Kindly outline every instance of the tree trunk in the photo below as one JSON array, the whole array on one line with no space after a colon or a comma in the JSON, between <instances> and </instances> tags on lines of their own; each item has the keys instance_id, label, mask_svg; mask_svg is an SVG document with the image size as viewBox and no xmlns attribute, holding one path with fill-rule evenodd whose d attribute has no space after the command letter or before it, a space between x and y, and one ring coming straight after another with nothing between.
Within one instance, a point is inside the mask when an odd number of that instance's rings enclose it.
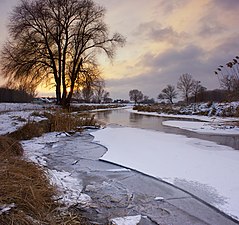
<instances>
[{"instance_id":1,"label":"tree trunk","mask_svg":"<svg viewBox=\"0 0 239 225\"><path fill-rule=\"evenodd\" d=\"M57 101L56 99L56 104L59 104L57 105L61 104L61 86L58 81L57 83L56 81L56 97Z\"/></svg>"}]
</instances>

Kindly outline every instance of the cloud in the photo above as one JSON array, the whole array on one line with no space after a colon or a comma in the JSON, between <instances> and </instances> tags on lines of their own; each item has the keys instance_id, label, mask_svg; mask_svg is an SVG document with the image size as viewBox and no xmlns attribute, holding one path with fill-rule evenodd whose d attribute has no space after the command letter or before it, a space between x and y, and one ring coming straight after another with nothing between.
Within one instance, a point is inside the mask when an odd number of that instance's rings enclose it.
<instances>
[{"instance_id":1,"label":"cloud","mask_svg":"<svg viewBox=\"0 0 239 225\"><path fill-rule=\"evenodd\" d=\"M179 49L172 48L168 49L163 53L162 53L155 55L148 53L142 56L141 60L139 61L138 65L142 65L143 67L160 68L161 68L161 71L167 71L171 70L171 71L175 70L180 67L180 68L184 68L184 70L189 66L187 65L191 64L196 61L200 61L204 54L206 54L202 49L194 45L189 45L189 46ZM180 69L181 73L182 69Z\"/></svg>"},{"instance_id":2,"label":"cloud","mask_svg":"<svg viewBox=\"0 0 239 225\"><path fill-rule=\"evenodd\" d=\"M236 8L239 8L239 1L237 0L212 0L212 2L214 5L219 7L223 9L224 10L230 10L235 11Z\"/></svg>"},{"instance_id":3,"label":"cloud","mask_svg":"<svg viewBox=\"0 0 239 225\"><path fill-rule=\"evenodd\" d=\"M189 45L185 47L177 49L173 48L168 49L164 52L159 54L153 54L149 52L145 54L140 58L135 67L141 66L143 72L134 76L120 79L110 79L106 81L107 86L112 96L112 97L119 96L127 99L129 90L134 89L140 89L144 94L155 98L167 84L176 85L180 76L184 73L188 73L192 74L193 78L202 82L202 85L210 89L219 88L218 78L215 76L213 71L217 68L217 66L229 60L235 56L233 51L227 54L221 54L222 50L226 50L227 48L231 48L230 45L234 45L234 38L230 44L225 42L225 43L217 48L214 49L210 52L196 45Z\"/></svg>"},{"instance_id":4,"label":"cloud","mask_svg":"<svg viewBox=\"0 0 239 225\"><path fill-rule=\"evenodd\" d=\"M187 36L186 32L179 33L174 30L171 26L165 27L164 27L159 23L155 21L151 21L149 22L141 23L137 28L137 30L133 33L136 35L145 37L146 40L150 40L156 42L167 42L173 44L183 41L187 38Z\"/></svg>"},{"instance_id":5,"label":"cloud","mask_svg":"<svg viewBox=\"0 0 239 225\"><path fill-rule=\"evenodd\" d=\"M159 9L160 9L160 11L167 15L167 14L171 14L176 10L177 10L182 7L186 5L186 4L191 1L189 0L179 0L181 1L176 0L164 1L166 0L162 0L158 3L157 8L157 14Z\"/></svg>"},{"instance_id":6,"label":"cloud","mask_svg":"<svg viewBox=\"0 0 239 225\"><path fill-rule=\"evenodd\" d=\"M212 36L218 36L218 35L227 31L228 31L228 28L226 27L217 20L216 16L212 15L212 13L209 15L208 15L201 19L199 26L198 33L199 36L207 38L207 37L212 38Z\"/></svg>"}]
</instances>

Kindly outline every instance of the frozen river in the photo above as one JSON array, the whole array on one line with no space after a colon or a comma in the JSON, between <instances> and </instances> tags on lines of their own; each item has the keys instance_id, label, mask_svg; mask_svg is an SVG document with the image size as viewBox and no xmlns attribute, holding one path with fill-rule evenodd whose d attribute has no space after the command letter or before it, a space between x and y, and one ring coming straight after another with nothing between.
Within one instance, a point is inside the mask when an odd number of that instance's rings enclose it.
<instances>
[{"instance_id":1,"label":"frozen river","mask_svg":"<svg viewBox=\"0 0 239 225\"><path fill-rule=\"evenodd\" d=\"M190 192L212 205L227 213L235 218L239 219L239 207L238 203L239 193L238 173L234 172L239 170L238 162L239 156L238 135L202 134L177 128L163 126L162 122L170 119L169 118L152 116L141 115L129 112L125 110L117 110L97 113L97 118L107 124L115 124L123 126L111 126L103 130L97 131L94 135L97 142L107 147L108 151L101 159L137 170L154 177L160 178Z\"/></svg>"},{"instance_id":2,"label":"frozen river","mask_svg":"<svg viewBox=\"0 0 239 225\"><path fill-rule=\"evenodd\" d=\"M238 135L229 135L207 134L201 134L181 129L162 125L162 122L169 120L177 120L194 121L198 121L194 119L171 118L154 116L144 115L133 113L127 111L123 109L121 110L114 110L98 112L96 114L97 119L107 124L116 124L129 127L146 129L165 132L165 133L178 134L193 138L198 138L204 140L212 141L218 143L216 144L225 145L233 148L239 150L239 139Z\"/></svg>"}]
</instances>

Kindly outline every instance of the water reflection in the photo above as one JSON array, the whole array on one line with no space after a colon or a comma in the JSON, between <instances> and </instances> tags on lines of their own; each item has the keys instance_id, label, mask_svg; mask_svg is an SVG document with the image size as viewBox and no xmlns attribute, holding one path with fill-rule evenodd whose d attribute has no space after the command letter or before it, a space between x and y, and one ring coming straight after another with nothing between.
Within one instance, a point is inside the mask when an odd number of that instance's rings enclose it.
<instances>
[{"instance_id":1,"label":"water reflection","mask_svg":"<svg viewBox=\"0 0 239 225\"><path fill-rule=\"evenodd\" d=\"M168 133L185 135L190 138L197 138L210 141L213 141L221 145L229 146L235 149L239 150L239 135L226 135L204 134L199 134L194 132L171 127L163 126L161 122L168 120L180 120L189 121L190 119L168 118L164 117L150 116L131 113L125 110L112 110L108 111L96 112L96 118L101 121L107 124L117 124L130 127L147 129L152 130L160 131ZM192 120L196 121L193 118Z\"/></svg>"}]
</instances>

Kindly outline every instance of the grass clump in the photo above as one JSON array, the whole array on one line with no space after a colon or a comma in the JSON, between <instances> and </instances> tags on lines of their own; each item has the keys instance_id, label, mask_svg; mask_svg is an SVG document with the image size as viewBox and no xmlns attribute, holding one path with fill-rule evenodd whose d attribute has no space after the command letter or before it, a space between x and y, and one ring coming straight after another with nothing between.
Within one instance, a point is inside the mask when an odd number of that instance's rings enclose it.
<instances>
[{"instance_id":1,"label":"grass clump","mask_svg":"<svg viewBox=\"0 0 239 225\"><path fill-rule=\"evenodd\" d=\"M43 120L39 122L31 122L31 121L27 123L22 127L15 131L7 135L9 137L13 138L17 140L27 140L36 137L38 137L47 132L50 132L50 125L49 121L45 120Z\"/></svg>"},{"instance_id":2,"label":"grass clump","mask_svg":"<svg viewBox=\"0 0 239 225\"><path fill-rule=\"evenodd\" d=\"M29 162L24 161L21 157L23 153L23 150L20 144L12 138L0 136L0 146L1 150L0 157L0 208L10 205L13 207L4 213L4 209L0 214L0 224L35 224L33 220L40 221L45 221L50 212L54 209L56 205L52 200L52 196L55 194L55 190L50 184L43 170L34 164Z\"/></svg>"},{"instance_id":3,"label":"grass clump","mask_svg":"<svg viewBox=\"0 0 239 225\"><path fill-rule=\"evenodd\" d=\"M12 157L22 156L23 152L23 150L21 146L17 141L12 138L3 136L0 136L0 160L7 159L7 158Z\"/></svg>"},{"instance_id":4,"label":"grass clump","mask_svg":"<svg viewBox=\"0 0 239 225\"><path fill-rule=\"evenodd\" d=\"M51 126L50 130L53 131L65 131L80 130L87 126L97 126L96 120L94 119L94 115L92 115L85 113L83 114L79 113L59 112L54 112L56 113L46 115L50 122Z\"/></svg>"},{"instance_id":5,"label":"grass clump","mask_svg":"<svg viewBox=\"0 0 239 225\"><path fill-rule=\"evenodd\" d=\"M80 131L86 127L92 126L97 127L99 127L93 115L86 113L72 113L61 111L51 112L45 112L41 114L37 114L37 115L45 118L47 118L38 122L32 121L30 121L16 131L12 132L6 136L13 138L17 140L26 140L31 139L35 137L38 137L48 132L61 132L66 131L64 132L75 131Z\"/></svg>"}]
</instances>

